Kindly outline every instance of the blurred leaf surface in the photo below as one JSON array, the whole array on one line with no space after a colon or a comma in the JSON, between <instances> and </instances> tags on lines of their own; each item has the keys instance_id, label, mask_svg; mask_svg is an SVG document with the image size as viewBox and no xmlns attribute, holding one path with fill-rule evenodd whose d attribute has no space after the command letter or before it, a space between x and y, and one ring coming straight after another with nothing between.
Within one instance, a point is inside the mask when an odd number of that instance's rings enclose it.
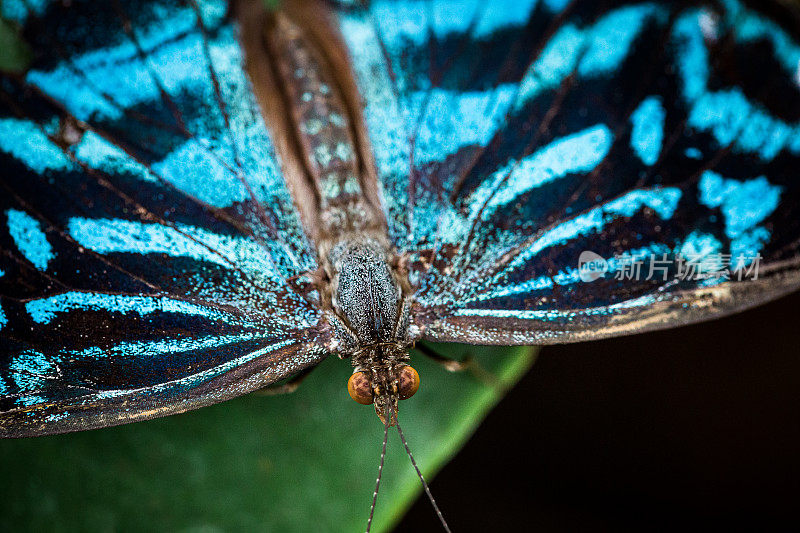
<instances>
[{"instance_id":1,"label":"blurred leaf surface","mask_svg":"<svg viewBox=\"0 0 800 533\"><path fill-rule=\"evenodd\" d=\"M30 60L30 51L26 43L22 40L13 24L5 19L0 18L0 71L17 73L25 70Z\"/></svg>"}]
</instances>

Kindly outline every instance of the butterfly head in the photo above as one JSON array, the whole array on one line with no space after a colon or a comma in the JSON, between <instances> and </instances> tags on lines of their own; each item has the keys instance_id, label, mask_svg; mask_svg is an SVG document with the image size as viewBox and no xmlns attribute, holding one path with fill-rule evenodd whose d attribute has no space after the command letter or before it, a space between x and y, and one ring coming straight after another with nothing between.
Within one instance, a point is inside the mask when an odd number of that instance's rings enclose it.
<instances>
[{"instance_id":1,"label":"butterfly head","mask_svg":"<svg viewBox=\"0 0 800 533\"><path fill-rule=\"evenodd\" d=\"M414 395L419 387L420 382L418 372L407 363L407 355L404 354L390 363L375 363L365 366L356 366L355 370L348 381L348 392L355 401L362 404L374 404L376 412L384 426L384 432L381 455L366 532L369 533L372 522L382 475L390 427L395 427L406 451L425 491L430 500L445 531L449 533L450 529L435 501L414 458L401 428L397 415L398 402ZM379 346L376 351L382 350Z\"/></svg>"},{"instance_id":2,"label":"butterfly head","mask_svg":"<svg viewBox=\"0 0 800 533\"><path fill-rule=\"evenodd\" d=\"M390 413L391 418L388 422L389 427L395 425L398 406L398 401L407 399L414 395L419 387L420 379L416 370L408 364L400 363L389 365L382 365L354 371L348 381L348 391L353 400L363 405L374 404L376 413L384 424L387 424L386 413Z\"/></svg>"}]
</instances>

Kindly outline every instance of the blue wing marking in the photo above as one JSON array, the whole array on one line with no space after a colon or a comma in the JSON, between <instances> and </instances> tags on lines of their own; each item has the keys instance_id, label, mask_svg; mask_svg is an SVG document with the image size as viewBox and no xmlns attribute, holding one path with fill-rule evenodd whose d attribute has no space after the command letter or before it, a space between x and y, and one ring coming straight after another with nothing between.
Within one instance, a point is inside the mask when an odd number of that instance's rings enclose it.
<instances>
[{"instance_id":1,"label":"blue wing marking","mask_svg":"<svg viewBox=\"0 0 800 533\"><path fill-rule=\"evenodd\" d=\"M534 241L532 245L511 262L510 267L520 266L545 248L565 242L578 236L582 236L601 231L609 221L619 217L630 217L644 207L649 207L663 220L669 220L675 211L682 194L681 189L669 187L660 189L634 190L629 192L617 199L608 202L570 220L561 223L544 233Z\"/></svg>"},{"instance_id":2,"label":"blue wing marking","mask_svg":"<svg viewBox=\"0 0 800 533\"><path fill-rule=\"evenodd\" d=\"M204 45L204 35L196 28L197 12L188 6L171 13L169 19L156 21L149 27L136 33L138 45L147 57L146 62L140 58L138 49L131 40L62 61L52 70L32 70L26 79L63 104L77 118L84 121L110 121L123 119L126 108L161 98L163 91L172 96L184 92L203 97L210 115L185 125L193 134L184 144L149 168L159 178L192 196L215 207L226 207L249 198L251 193L267 205L289 201L277 164L273 146L253 98L249 83L242 68L242 54L231 25L221 25L209 40L207 54ZM211 3L202 14L207 25L218 24L225 13L224 4ZM219 110L210 75L226 80L219 88L227 109ZM216 131L224 120L228 131L227 139ZM59 150L45 139L43 145L50 144L54 161ZM88 146L82 148L82 157L90 157ZM41 140L42 133L26 138ZM221 111L225 118L213 116Z\"/></svg>"},{"instance_id":3,"label":"blue wing marking","mask_svg":"<svg viewBox=\"0 0 800 533\"><path fill-rule=\"evenodd\" d=\"M702 268L704 272L713 272L720 271L724 266L722 261L721 254L723 250L723 243L713 235L700 231L692 231L683 241L678 248L679 253L686 258L691 258L692 262ZM702 286L711 286L719 284L725 281L722 277L714 278L713 277L698 283Z\"/></svg>"},{"instance_id":4,"label":"blue wing marking","mask_svg":"<svg viewBox=\"0 0 800 533\"><path fill-rule=\"evenodd\" d=\"M24 23L30 15L40 15L44 12L46 8L53 0L5 0L0 3L0 12L5 19L16 21L20 23Z\"/></svg>"},{"instance_id":5,"label":"blue wing marking","mask_svg":"<svg viewBox=\"0 0 800 533\"><path fill-rule=\"evenodd\" d=\"M478 39L488 36L495 32L511 27L523 26L528 20L529 14L537 5L538 0L496 0L488 7L485 2L472 2L478 4L478 11L463 9L459 12L457 2L452 2L453 6L447 10L450 21L459 22L458 26L451 23L450 31L464 31L464 22L469 20L464 13L474 13L480 17L472 33L473 38ZM438 6L448 5L448 2L437 2ZM444 31L440 35L445 35Z\"/></svg>"},{"instance_id":6,"label":"blue wing marking","mask_svg":"<svg viewBox=\"0 0 800 533\"><path fill-rule=\"evenodd\" d=\"M238 344L249 340L268 337L253 334L241 334L224 336L212 336L195 339L175 339L146 342L128 342L105 348L93 348L67 353L72 360L85 358L90 360L120 358L121 360L133 358L145 361L169 353L173 354L211 349L217 349ZM60 358L47 357L43 353L33 350L27 350L12 357L7 376L14 387L15 403L21 406L29 406L39 404L45 401L38 392L46 389L48 380L58 380ZM189 388L255 359L278 348L288 346L294 342L290 339L286 339L213 367L177 380L165 383L150 389L147 393L156 393L160 390L180 388ZM96 400L131 394L129 389L108 389L97 392L93 395ZM10 392L6 384L6 393Z\"/></svg>"},{"instance_id":7,"label":"blue wing marking","mask_svg":"<svg viewBox=\"0 0 800 533\"><path fill-rule=\"evenodd\" d=\"M28 350L14 356L9 366L9 377L21 395L17 398L16 403L25 406L37 404L43 401L43 397L31 393L45 388L48 380L58 378L57 365L43 354L34 350Z\"/></svg>"},{"instance_id":8,"label":"blue wing marking","mask_svg":"<svg viewBox=\"0 0 800 533\"><path fill-rule=\"evenodd\" d=\"M652 166L657 162L662 148L664 133L664 122L667 115L659 96L652 96L645 99L631 116L632 126L630 143L636 154L646 166Z\"/></svg>"},{"instance_id":9,"label":"blue wing marking","mask_svg":"<svg viewBox=\"0 0 800 533\"><path fill-rule=\"evenodd\" d=\"M407 65L406 54L425 54L419 50L423 45L435 47L434 39L464 39L476 41L503 28L518 28L528 22L537 3L504 11L493 3L473 10L464 5L461 16L447 20L443 14L436 15L437 3L372 3L369 14L354 12L340 14L340 25L352 57L354 70L364 99L366 124L374 154L391 237L400 250L410 249L422 242L437 239L450 243L463 238L469 222L443 198L428 197L415 176L426 172L425 165L429 163L441 165L452 157L467 158L465 148L474 147L479 150L497 137L497 133L510 111L520 109L545 90L558 86L573 72L584 78L599 77L617 69L630 53L630 47L646 26L646 21L667 19L667 9L650 3L618 8L583 29L567 23L556 33L518 83L500 83L478 91L435 86L420 65ZM526 181L519 171L498 201L490 206L489 213L529 190L513 180ZM575 171L592 170L599 162L597 149L578 156L586 158L585 166L575 165ZM452 189L456 175L450 175L441 186L444 190ZM479 32L483 19L493 29L484 34ZM475 15L478 23L471 28L469 14ZM470 198L465 201L474 208L481 204ZM465 112L467 103L479 112ZM600 139L606 154L610 148ZM564 6L550 6L557 11Z\"/></svg>"},{"instance_id":10,"label":"blue wing marking","mask_svg":"<svg viewBox=\"0 0 800 533\"><path fill-rule=\"evenodd\" d=\"M10 208L6 213L9 233L21 254L39 270L43 271L47 269L48 264L55 256L52 246L49 242L39 222L28 214L22 211Z\"/></svg>"},{"instance_id":11,"label":"blue wing marking","mask_svg":"<svg viewBox=\"0 0 800 533\"><path fill-rule=\"evenodd\" d=\"M454 305L457 301L459 306L466 300L474 301L498 298L512 294L521 294L530 288L543 287L545 282L540 279L514 283L509 281L513 274L524 269L532 259L545 250L567 243L573 239L601 232L607 224L621 217L631 217L638 211L645 207L651 208L662 220L669 220L675 212L682 195L681 190L676 188L635 189L620 197L556 225L546 230L532 240L528 245L512 247L514 257L496 274L487 276L487 269L491 270L495 262L511 251L508 247L502 247L492 253L498 257L484 257L481 265L448 289L441 291L432 301L427 301L424 293L420 293L420 300L427 305Z\"/></svg>"},{"instance_id":12,"label":"blue wing marking","mask_svg":"<svg viewBox=\"0 0 800 533\"><path fill-rule=\"evenodd\" d=\"M591 170L604 159L613 142L613 135L605 125L599 124L556 140L532 154L519 160L513 160L486 179L465 201L468 210L464 215L443 198L432 198L427 202L418 201L415 206L417 211L414 219L412 241L415 242L418 236L435 235L437 240L446 243L460 243L466 238L474 221L478 219L487 219L519 197L539 187L570 175Z\"/></svg>"},{"instance_id":13,"label":"blue wing marking","mask_svg":"<svg viewBox=\"0 0 800 533\"><path fill-rule=\"evenodd\" d=\"M516 95L516 86L512 84L503 84L491 90L460 92L437 88L427 91L415 91L412 96L412 109L425 108L415 140L414 149L414 165L422 165L436 161L441 161L465 146L487 144L504 118L507 110Z\"/></svg>"},{"instance_id":14,"label":"blue wing marking","mask_svg":"<svg viewBox=\"0 0 800 533\"><path fill-rule=\"evenodd\" d=\"M241 318L213 309L182 300L166 297L121 295L72 291L53 296L29 301L25 305L26 311L36 323L45 324L50 322L60 313L68 313L75 310L90 311L104 311L125 314L133 313L141 316L158 312L179 314L185 316L198 316L213 320L218 320L228 323L242 323Z\"/></svg>"},{"instance_id":15,"label":"blue wing marking","mask_svg":"<svg viewBox=\"0 0 800 533\"><path fill-rule=\"evenodd\" d=\"M536 320L546 322L556 318L560 319L567 318L576 320L582 317L586 317L602 315L612 315L621 310L647 306L653 304L657 299L653 296L643 296L614 304L596 308L588 308L567 312L555 310L518 310L496 309L459 309L453 312L454 316L490 317L499 318L513 318L527 320Z\"/></svg>"},{"instance_id":16,"label":"blue wing marking","mask_svg":"<svg viewBox=\"0 0 800 533\"><path fill-rule=\"evenodd\" d=\"M731 19L737 22L732 28L735 39L743 43L749 43L762 39L767 39L772 43L776 57L786 70L788 74L794 78L796 84L800 88L800 46L794 43L792 39L782 27L753 11L745 8L739 0L721 0L729 14Z\"/></svg>"},{"instance_id":17,"label":"blue wing marking","mask_svg":"<svg viewBox=\"0 0 800 533\"><path fill-rule=\"evenodd\" d=\"M376 18L386 23L382 30L382 38L390 48L399 48L410 45L424 45L428 40L430 31L440 38L454 32L462 31L474 20L478 20L473 34L477 37L485 36L505 27L523 25L527 20L530 12L536 4L538 0L494 0L490 8L481 0L439 1L430 2L417 0L385 1L372 2L370 7Z\"/></svg>"},{"instance_id":18,"label":"blue wing marking","mask_svg":"<svg viewBox=\"0 0 800 533\"><path fill-rule=\"evenodd\" d=\"M578 60L578 56L585 39L585 33L572 24L568 24L563 27L549 40L537 59L532 64L521 81L516 107L521 108L529 101L544 91L556 87L573 71Z\"/></svg>"},{"instance_id":19,"label":"blue wing marking","mask_svg":"<svg viewBox=\"0 0 800 533\"><path fill-rule=\"evenodd\" d=\"M66 170L75 167L71 160L54 144L48 139L46 135L36 124L31 121L11 118L2 118L0 122L0 150L11 155L24 163L34 171L41 174L48 170Z\"/></svg>"},{"instance_id":20,"label":"blue wing marking","mask_svg":"<svg viewBox=\"0 0 800 533\"><path fill-rule=\"evenodd\" d=\"M528 295L540 291L550 291L557 286L568 286L576 283L583 282L580 272L577 268L565 267L554 275L542 275L520 283L494 287L488 290L460 300L463 304L467 304L503 298L516 295ZM664 245L654 243L647 247L625 250L620 256L628 257L634 261L643 261L655 256L660 256L673 252L670 248ZM621 266L619 259L615 257L607 258L608 268L608 273L612 275L620 270Z\"/></svg>"},{"instance_id":21,"label":"blue wing marking","mask_svg":"<svg viewBox=\"0 0 800 533\"><path fill-rule=\"evenodd\" d=\"M269 345L211 368L183 378L151 387L148 391L155 394L161 392L176 389L190 389L204 382L237 368L277 350L294 344L290 338ZM130 390L109 390L98 392L97 397L101 399L122 396L130 394ZM288 362L279 363L276 364L276 370L282 371L295 366ZM233 344L241 341L241 339L232 338L227 340ZM194 349L187 345L183 349ZM173 345L168 345L164 348L170 349ZM209 347L215 347L218 345L210 344ZM313 357L308 359L315 360Z\"/></svg>"},{"instance_id":22,"label":"blue wing marking","mask_svg":"<svg viewBox=\"0 0 800 533\"><path fill-rule=\"evenodd\" d=\"M646 21L652 17L663 17L666 11L652 3L620 8L604 16L591 26L581 29L572 24L567 24L556 33L522 79L520 93L516 107L520 108L543 91L557 87L569 75L577 69L577 73L584 78L596 77L616 70L629 53L632 43L643 29Z\"/></svg>"},{"instance_id":23,"label":"blue wing marking","mask_svg":"<svg viewBox=\"0 0 800 533\"><path fill-rule=\"evenodd\" d=\"M699 161L703 159L703 155L702 151L695 147L690 147L685 150L684 154L687 158Z\"/></svg>"},{"instance_id":24,"label":"blue wing marking","mask_svg":"<svg viewBox=\"0 0 800 533\"><path fill-rule=\"evenodd\" d=\"M152 341L140 341L124 342L109 346L93 347L69 352L71 357L81 359L94 360L118 358L122 360L129 359L144 359L162 357L166 354L190 353L202 350L217 349L227 346L231 346L251 340L269 339L268 335L249 332L229 335L210 335L193 338L167 339Z\"/></svg>"},{"instance_id":25,"label":"blue wing marking","mask_svg":"<svg viewBox=\"0 0 800 533\"><path fill-rule=\"evenodd\" d=\"M782 187L770 184L765 176L742 182L731 179L726 179L717 173L709 170L704 172L699 183L700 202L711 208L720 208L725 220L725 233L731 241L731 254L735 257L754 254L760 251L764 243L769 240L770 232L765 228L757 225L773 213L779 204Z\"/></svg>"},{"instance_id":26,"label":"blue wing marking","mask_svg":"<svg viewBox=\"0 0 800 533\"><path fill-rule=\"evenodd\" d=\"M366 106L364 116L371 137L376 162L380 176L400 176L407 172L410 153L405 122L401 108L393 93L392 84L374 27L370 25L368 20L355 16L341 16L342 33L354 58L354 67L359 83L359 87ZM382 180L381 185L385 188L388 183L394 183L400 188L399 179L394 181ZM390 195L393 198L403 196ZM396 209L390 205L390 209Z\"/></svg>"},{"instance_id":27,"label":"blue wing marking","mask_svg":"<svg viewBox=\"0 0 800 533\"><path fill-rule=\"evenodd\" d=\"M543 4L553 13L559 13L567 7L571 0L543 0Z\"/></svg>"},{"instance_id":28,"label":"blue wing marking","mask_svg":"<svg viewBox=\"0 0 800 533\"><path fill-rule=\"evenodd\" d=\"M73 146L72 150L76 158L91 168L112 176L117 175L129 175L146 182L159 183L158 177L119 147L95 132L90 130L84 133L79 143ZM194 176L190 172L184 171L184 176Z\"/></svg>"},{"instance_id":29,"label":"blue wing marking","mask_svg":"<svg viewBox=\"0 0 800 533\"><path fill-rule=\"evenodd\" d=\"M235 202L242 202L248 198L248 192L243 182L231 180L231 171L220 158L209 152L207 148L196 140L190 140L170 153L165 159L152 165L152 170L183 192L213 206L222 208L230 206ZM197 179L198 174L202 174L203 180ZM191 173L185 170L191 168Z\"/></svg>"},{"instance_id":30,"label":"blue wing marking","mask_svg":"<svg viewBox=\"0 0 800 533\"><path fill-rule=\"evenodd\" d=\"M790 124L774 117L758 105L751 102L739 88L714 91L709 89L709 56L701 23L702 13L695 9L680 16L675 26L673 36L679 51L677 63L682 83L683 96L690 106L688 124L696 130L711 132L721 146L732 145L738 151L758 154L763 161L771 161L783 148L795 155L800 154L800 124Z\"/></svg>"},{"instance_id":31,"label":"blue wing marking","mask_svg":"<svg viewBox=\"0 0 800 533\"><path fill-rule=\"evenodd\" d=\"M596 22L589 31L585 32L585 49L578 65L578 74L585 77L595 76L612 72L616 70L629 54L631 46L636 38L645 27L645 22L649 19L655 17L665 19L668 13L662 7L651 3L645 3L637 5L619 8L605 16Z\"/></svg>"},{"instance_id":32,"label":"blue wing marking","mask_svg":"<svg viewBox=\"0 0 800 533\"><path fill-rule=\"evenodd\" d=\"M159 253L174 257L186 257L219 265L227 268L238 267L249 274L268 278L282 284L282 278L272 262L270 256L259 244L248 238L219 235L204 229L183 225L174 227L117 219L87 219L78 217L70 219L67 227L70 234L78 243L100 254L119 253L131 253L140 254Z\"/></svg>"},{"instance_id":33,"label":"blue wing marking","mask_svg":"<svg viewBox=\"0 0 800 533\"><path fill-rule=\"evenodd\" d=\"M570 240L580 236L584 236L601 231L611 221L620 217L631 217L638 211L645 207L649 207L663 220L669 220L675 211L682 194L681 190L676 188L662 188L664 189L633 190L617 199L606 203L578 216L563 222L544 232L510 262L508 266L500 275L501 277L516 269L521 267L542 251L550 247L565 243Z\"/></svg>"},{"instance_id":34,"label":"blue wing marking","mask_svg":"<svg viewBox=\"0 0 800 533\"><path fill-rule=\"evenodd\" d=\"M510 27L515 27L523 25L527 22L530 13L537 4L537 0L494 0L488 8L485 2L471 2L478 4L480 18L472 34L477 39L487 36L497 31ZM449 21L460 21L460 27L450 27L451 31L463 30L464 21L468 19L464 16L471 11L465 9L456 2L450 2L454 4L449 9ZM446 6L448 2L437 2L437 6Z\"/></svg>"},{"instance_id":35,"label":"blue wing marking","mask_svg":"<svg viewBox=\"0 0 800 533\"><path fill-rule=\"evenodd\" d=\"M476 217L480 212L486 218L490 217L495 211L512 202L517 198L533 189L555 180L569 175L591 171L606 157L613 141L613 134L604 124L598 124L577 133L558 139L542 149L518 162L514 161L496 172L473 193L467 202L470 208L470 218Z\"/></svg>"},{"instance_id":36,"label":"blue wing marking","mask_svg":"<svg viewBox=\"0 0 800 533\"><path fill-rule=\"evenodd\" d=\"M205 65L199 64L198 59L203 57L202 48L202 37L195 29L197 17L193 9L186 7L171 12L169 19L154 24L145 31L138 30L137 37L140 46L149 57L148 61L159 64L158 78L139 56L137 46L130 40L98 50L93 50L61 62L51 71L31 70L26 79L66 105L75 116L84 121L92 119L120 119L123 115L123 109L138 103L160 98L159 82L170 94L176 94L180 89L207 84ZM113 95L113 100L106 95Z\"/></svg>"}]
</instances>

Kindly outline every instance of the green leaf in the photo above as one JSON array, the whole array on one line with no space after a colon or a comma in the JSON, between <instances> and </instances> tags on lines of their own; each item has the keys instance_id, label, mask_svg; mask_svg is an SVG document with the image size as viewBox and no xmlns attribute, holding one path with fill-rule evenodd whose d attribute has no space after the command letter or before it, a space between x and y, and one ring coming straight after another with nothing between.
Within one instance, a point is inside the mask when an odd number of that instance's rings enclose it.
<instances>
[{"instance_id":1,"label":"green leaf","mask_svg":"<svg viewBox=\"0 0 800 533\"><path fill-rule=\"evenodd\" d=\"M31 57L30 49L20 36L14 25L4 19L0 18L0 71L17 73L25 71L30 61Z\"/></svg>"},{"instance_id":2,"label":"green leaf","mask_svg":"<svg viewBox=\"0 0 800 533\"><path fill-rule=\"evenodd\" d=\"M383 428L372 407L355 404L345 390L352 365L332 357L321 364L292 395L266 397L251 395L186 414L107 429L40 438L0 441L0 531L277 531L360 531L365 527L377 471ZM456 453L502 394L467 373L450 373L423 356L415 353L412 360L421 377L421 388L414 397L401 403L400 422L419 465L428 478ZM420 485L395 431L391 432L374 531L387 531L398 520L420 492ZM469 354L508 387L517 381L535 360L532 348L492 348L437 344L438 351L457 358Z\"/></svg>"},{"instance_id":3,"label":"green leaf","mask_svg":"<svg viewBox=\"0 0 800 533\"><path fill-rule=\"evenodd\" d=\"M263 3L269 12L270 11L277 10L281 4L281 0L262 0Z\"/></svg>"}]
</instances>

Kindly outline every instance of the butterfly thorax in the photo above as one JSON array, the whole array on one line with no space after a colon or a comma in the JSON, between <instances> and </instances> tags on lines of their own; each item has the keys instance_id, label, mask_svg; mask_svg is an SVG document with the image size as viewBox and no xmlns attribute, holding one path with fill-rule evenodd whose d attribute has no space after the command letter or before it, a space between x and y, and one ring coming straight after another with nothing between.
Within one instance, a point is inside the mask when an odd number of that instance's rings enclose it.
<instances>
[{"instance_id":1,"label":"butterfly thorax","mask_svg":"<svg viewBox=\"0 0 800 533\"><path fill-rule=\"evenodd\" d=\"M401 274L390 265L397 263L378 213L364 193L365 184L370 180L357 153L354 113L348 108L341 80L335 75L332 61L315 42L310 32L283 15L276 14L268 34L272 58L293 125L296 154L303 165L307 181L312 184L316 202L315 221L306 221L308 225L315 225L319 231L315 240L326 278L327 292L324 304L336 332L339 354L352 357L356 369L385 365L404 357L408 344L408 310L402 288L405 284Z\"/></svg>"},{"instance_id":2,"label":"butterfly thorax","mask_svg":"<svg viewBox=\"0 0 800 533\"><path fill-rule=\"evenodd\" d=\"M376 239L364 237L341 240L332 247L327 257L331 275L330 284L332 297L328 320L333 326L338 343L337 350L340 356L350 356L354 369L354 374L367 381L362 385L374 398L376 411L382 418L388 407L393 414L397 410L398 390L402 389L403 369L408 368L408 350L412 342L409 333L409 299L404 297L398 273L391 267L390 252Z\"/></svg>"}]
</instances>

